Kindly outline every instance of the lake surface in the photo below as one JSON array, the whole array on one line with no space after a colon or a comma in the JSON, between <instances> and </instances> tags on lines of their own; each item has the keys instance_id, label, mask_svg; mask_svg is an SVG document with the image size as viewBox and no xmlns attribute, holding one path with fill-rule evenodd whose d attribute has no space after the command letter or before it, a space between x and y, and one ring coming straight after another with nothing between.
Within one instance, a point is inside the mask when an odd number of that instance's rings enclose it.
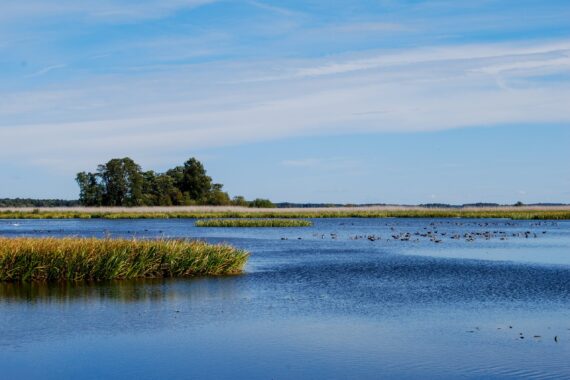
<instances>
[{"instance_id":1,"label":"lake surface","mask_svg":"<svg viewBox=\"0 0 570 380\"><path fill-rule=\"evenodd\" d=\"M0 379L116 378L283 379L474 378L570 378L570 222L439 219L315 219L313 227L280 229L196 228L193 220L0 220L0 236L82 236L198 238L212 242L226 242L252 252L244 275L229 277L164 280L124 281L76 285L34 285L0 284Z\"/></svg>"}]
</instances>

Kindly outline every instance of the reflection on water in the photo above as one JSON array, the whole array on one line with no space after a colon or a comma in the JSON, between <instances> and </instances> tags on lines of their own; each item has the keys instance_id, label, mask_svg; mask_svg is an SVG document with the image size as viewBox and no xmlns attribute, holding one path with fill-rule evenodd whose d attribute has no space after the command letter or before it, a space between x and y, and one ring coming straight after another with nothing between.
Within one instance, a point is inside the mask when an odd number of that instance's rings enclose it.
<instances>
[{"instance_id":1,"label":"reflection on water","mask_svg":"<svg viewBox=\"0 0 570 380\"><path fill-rule=\"evenodd\" d=\"M119 280L99 282L88 282L74 283L68 282L52 284L42 283L0 283L0 305L5 302L26 303L30 304L57 303L61 304L78 302L111 302L115 301L125 303L174 301L182 298L189 300L211 299L215 295L222 294L224 298L231 298L234 288L226 285L227 281L232 281L232 277L177 279L149 279ZM186 289L183 293L179 286L173 286L177 282L185 282Z\"/></svg>"},{"instance_id":2,"label":"reflection on water","mask_svg":"<svg viewBox=\"0 0 570 380\"><path fill-rule=\"evenodd\" d=\"M340 220L315 220L314 228L298 229L196 229L188 220L94 221L0 221L0 234L11 236L73 235L94 236L186 237L228 242L253 252L245 275L231 277L118 281L71 284L0 284L0 378L261 378L375 378L382 377L553 378L570 377L570 236L570 222L419 220L344 219Z\"/></svg>"}]
</instances>

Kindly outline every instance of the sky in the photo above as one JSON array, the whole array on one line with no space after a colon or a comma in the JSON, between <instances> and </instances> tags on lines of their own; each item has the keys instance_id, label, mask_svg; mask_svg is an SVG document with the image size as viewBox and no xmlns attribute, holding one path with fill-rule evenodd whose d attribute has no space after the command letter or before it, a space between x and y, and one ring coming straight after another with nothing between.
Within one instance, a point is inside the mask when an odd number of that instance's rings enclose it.
<instances>
[{"instance_id":1,"label":"sky","mask_svg":"<svg viewBox=\"0 0 570 380\"><path fill-rule=\"evenodd\" d=\"M112 158L130 156L146 170L164 171L194 156L203 162L209 174L231 194L294 202L381 203L570 202L570 3L566 0L345 0L135 0L18 0L0 0L0 197L78 198L75 173L90 170Z\"/></svg>"}]
</instances>

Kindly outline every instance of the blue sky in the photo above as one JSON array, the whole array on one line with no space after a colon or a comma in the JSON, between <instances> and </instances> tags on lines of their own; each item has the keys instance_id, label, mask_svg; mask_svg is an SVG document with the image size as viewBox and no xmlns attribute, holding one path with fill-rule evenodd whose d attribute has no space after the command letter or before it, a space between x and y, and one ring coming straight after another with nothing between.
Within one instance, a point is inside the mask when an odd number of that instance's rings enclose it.
<instances>
[{"instance_id":1,"label":"blue sky","mask_svg":"<svg viewBox=\"0 0 570 380\"><path fill-rule=\"evenodd\" d=\"M232 194L294 202L411 203L440 202L570 202L570 5L567 0L395 1L329 1L153 0L125 1L22 0L0 4L0 196L77 198L74 174L115 157L131 156L146 169L165 170L194 155L203 161L210 174Z\"/></svg>"}]
</instances>

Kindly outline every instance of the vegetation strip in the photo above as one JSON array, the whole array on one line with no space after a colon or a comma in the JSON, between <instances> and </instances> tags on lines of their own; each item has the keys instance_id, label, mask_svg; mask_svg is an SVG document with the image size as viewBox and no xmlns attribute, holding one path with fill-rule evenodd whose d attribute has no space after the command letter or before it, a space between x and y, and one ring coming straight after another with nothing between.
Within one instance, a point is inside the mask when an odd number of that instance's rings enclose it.
<instances>
[{"instance_id":1,"label":"vegetation strip","mask_svg":"<svg viewBox=\"0 0 570 380\"><path fill-rule=\"evenodd\" d=\"M198 227L310 227L313 223L307 220L291 219L205 219L196 221L195 225Z\"/></svg>"},{"instance_id":2,"label":"vegetation strip","mask_svg":"<svg viewBox=\"0 0 570 380\"><path fill-rule=\"evenodd\" d=\"M161 212L145 211L121 212L105 211L98 212L88 211L5 211L0 211L0 219L89 219L93 218L112 219L157 219L180 218L198 219L215 218L263 218L267 219L284 218L291 219L314 218L502 218L524 220L570 220L570 210L540 210L535 209L519 210L507 209L491 210L487 209L483 210L430 209L372 210L331 210L289 211L285 209L260 210L252 211L209 211L203 212L179 211L174 210Z\"/></svg>"},{"instance_id":3,"label":"vegetation strip","mask_svg":"<svg viewBox=\"0 0 570 380\"><path fill-rule=\"evenodd\" d=\"M103 280L143 278L184 277L207 275L224 275L241 273L247 261L249 254L245 251L226 245L214 245L199 241L177 240L142 240L79 238L0 238L0 281L10 282Z\"/></svg>"}]
</instances>

